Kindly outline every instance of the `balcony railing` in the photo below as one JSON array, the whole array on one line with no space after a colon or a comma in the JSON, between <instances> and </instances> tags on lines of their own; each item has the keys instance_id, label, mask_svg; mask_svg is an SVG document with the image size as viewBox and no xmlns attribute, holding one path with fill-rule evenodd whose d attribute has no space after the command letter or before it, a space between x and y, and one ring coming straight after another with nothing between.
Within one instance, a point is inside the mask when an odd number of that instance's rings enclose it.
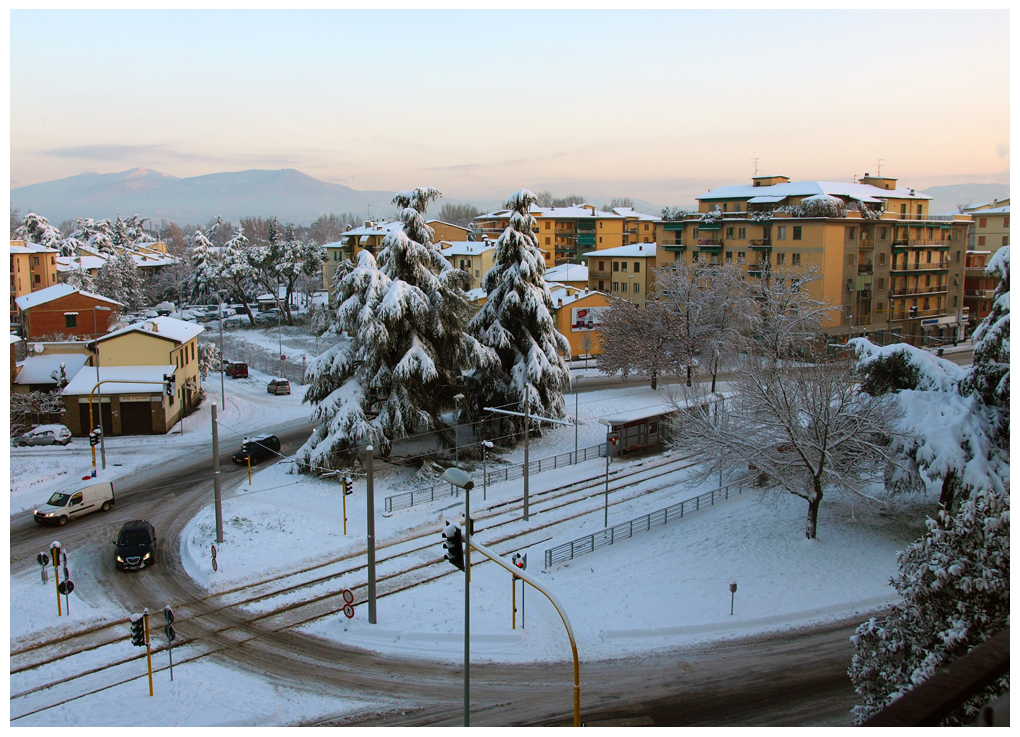
<instances>
[{"instance_id":1,"label":"balcony railing","mask_svg":"<svg viewBox=\"0 0 1020 737\"><path fill-rule=\"evenodd\" d=\"M937 262L927 263L909 263L905 264L901 262L898 263L894 262L890 269L893 271L917 271L940 270L948 270L950 267L950 260Z\"/></svg>"},{"instance_id":2,"label":"balcony railing","mask_svg":"<svg viewBox=\"0 0 1020 737\"><path fill-rule=\"evenodd\" d=\"M935 308L924 310L919 309L915 310L894 310L890 312L892 320L904 320L925 317L942 316L947 314L947 308Z\"/></svg>"},{"instance_id":3,"label":"balcony railing","mask_svg":"<svg viewBox=\"0 0 1020 737\"><path fill-rule=\"evenodd\" d=\"M968 289L964 291L966 297L983 298L990 298L994 297L994 289Z\"/></svg>"},{"instance_id":4,"label":"balcony railing","mask_svg":"<svg viewBox=\"0 0 1020 737\"><path fill-rule=\"evenodd\" d=\"M698 239L697 246L712 247L720 247L723 245L723 241L720 239Z\"/></svg>"},{"instance_id":5,"label":"balcony railing","mask_svg":"<svg viewBox=\"0 0 1020 737\"><path fill-rule=\"evenodd\" d=\"M748 246L752 248L772 248L772 243L771 239L752 239L748 241Z\"/></svg>"},{"instance_id":6,"label":"balcony railing","mask_svg":"<svg viewBox=\"0 0 1020 737\"><path fill-rule=\"evenodd\" d=\"M874 266L872 262L863 262L858 265L858 274L868 274L873 273Z\"/></svg>"},{"instance_id":7,"label":"balcony railing","mask_svg":"<svg viewBox=\"0 0 1020 737\"><path fill-rule=\"evenodd\" d=\"M894 239L893 244L894 247L934 247L949 248L954 244L950 240L932 239L900 239Z\"/></svg>"},{"instance_id":8,"label":"balcony railing","mask_svg":"<svg viewBox=\"0 0 1020 737\"><path fill-rule=\"evenodd\" d=\"M923 294L944 293L948 292L948 285L935 285L931 286L900 287L890 290L890 296L902 296L918 294Z\"/></svg>"},{"instance_id":9,"label":"balcony railing","mask_svg":"<svg viewBox=\"0 0 1020 737\"><path fill-rule=\"evenodd\" d=\"M875 243L874 239L861 238L859 241L859 249L875 249Z\"/></svg>"}]
</instances>

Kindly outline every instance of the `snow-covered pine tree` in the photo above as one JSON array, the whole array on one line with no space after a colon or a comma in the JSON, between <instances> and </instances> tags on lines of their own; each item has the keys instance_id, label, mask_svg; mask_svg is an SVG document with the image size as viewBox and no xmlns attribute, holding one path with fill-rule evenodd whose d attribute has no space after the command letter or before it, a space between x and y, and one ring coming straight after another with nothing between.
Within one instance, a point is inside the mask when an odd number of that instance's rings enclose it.
<instances>
[{"instance_id":1,"label":"snow-covered pine tree","mask_svg":"<svg viewBox=\"0 0 1020 737\"><path fill-rule=\"evenodd\" d=\"M81 256L79 247L69 245L78 243L72 238L68 238L64 244L74 248L72 255L76 256L73 269L67 276L66 283L73 287L82 291L91 292L96 292L96 284L94 279L84 267L81 261Z\"/></svg>"},{"instance_id":2,"label":"snow-covered pine tree","mask_svg":"<svg viewBox=\"0 0 1020 737\"><path fill-rule=\"evenodd\" d=\"M348 451L370 442L382 458L389 455L394 440L441 426L440 414L454 405L453 397L462 387L462 369L494 361L492 355L463 331L467 307L462 291L468 282L467 274L450 266L432 243L433 233L423 217L429 203L441 195L436 189L422 188L397 194L393 201L399 208L403 229L386 236L378 263L368 251L359 253L357 266L344 275L336 288L336 320L333 330L343 338L308 367L306 401L315 405L312 418L318 428L298 452L307 470L338 467L348 461Z\"/></svg>"},{"instance_id":3,"label":"snow-covered pine tree","mask_svg":"<svg viewBox=\"0 0 1020 737\"><path fill-rule=\"evenodd\" d=\"M190 257L192 270L189 279L189 288L192 298L198 301L207 299L215 288L216 259L212 243L200 230L196 230L192 240L192 247Z\"/></svg>"},{"instance_id":4,"label":"snow-covered pine tree","mask_svg":"<svg viewBox=\"0 0 1020 737\"><path fill-rule=\"evenodd\" d=\"M48 248L59 249L61 237L60 231L49 223L48 219L31 211L25 217L21 224L11 235L11 239L22 240Z\"/></svg>"},{"instance_id":5,"label":"snow-covered pine tree","mask_svg":"<svg viewBox=\"0 0 1020 737\"><path fill-rule=\"evenodd\" d=\"M122 249L132 244L128 234L127 226L118 213L117 217L112 229L111 238L113 245L116 249Z\"/></svg>"},{"instance_id":6,"label":"snow-covered pine tree","mask_svg":"<svg viewBox=\"0 0 1020 737\"><path fill-rule=\"evenodd\" d=\"M225 244L223 255L217 266L215 277L218 290L231 295L233 299L242 304L250 323L254 326L254 317L249 306L249 294L253 291L254 277L253 270L246 255L251 245L240 227L232 239Z\"/></svg>"},{"instance_id":7,"label":"snow-covered pine tree","mask_svg":"<svg viewBox=\"0 0 1020 737\"><path fill-rule=\"evenodd\" d=\"M987 270L1000 276L992 311L974 332L974 365L966 370L910 346L877 347L862 339L855 342L871 381L863 385L875 392L893 392L907 411L908 429L917 439L901 448L922 483L942 480L942 494L936 519L928 518L926 534L899 556L899 573L891 582L903 598L884 619L873 618L859 626L853 639L857 649L848 672L863 702L854 708L854 716L862 722L1009 624L1009 276L1009 247L998 250ZM982 704L1009 689L1008 675L971 698L942 722L952 726L972 722Z\"/></svg>"},{"instance_id":8,"label":"snow-covered pine tree","mask_svg":"<svg viewBox=\"0 0 1020 737\"><path fill-rule=\"evenodd\" d=\"M497 238L494 265L484 278L483 287L487 294L487 301L468 325L469 332L483 345L496 353L500 362L479 369L474 376L474 397L470 400L469 415L475 418L482 417L485 405L523 411L526 396L532 414L560 418L564 411L563 391L569 386L571 372L561 354L570 351L568 340L557 331L551 316L553 308L552 299L544 278L545 263L533 231L535 221L529 210L537 197L529 190L521 190L507 198L506 207L513 210L508 228ZM507 415L499 415L501 434L524 435L524 419Z\"/></svg>"}]
</instances>

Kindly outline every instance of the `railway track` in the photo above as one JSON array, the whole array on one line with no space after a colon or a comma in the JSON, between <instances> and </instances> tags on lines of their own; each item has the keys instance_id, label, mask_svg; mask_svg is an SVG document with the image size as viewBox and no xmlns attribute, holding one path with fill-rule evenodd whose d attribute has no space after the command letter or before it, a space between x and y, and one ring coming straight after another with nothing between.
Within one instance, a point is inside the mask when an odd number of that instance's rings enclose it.
<instances>
[{"instance_id":1,"label":"railway track","mask_svg":"<svg viewBox=\"0 0 1020 737\"><path fill-rule=\"evenodd\" d=\"M174 607L178 638L174 644L174 659L178 664L207 658L242 645L261 633L293 630L311 622L343 612L343 589L352 590L356 603L364 603L367 597L365 550L335 555L315 565L270 576L261 581L189 598ZM138 679L138 663L146 654L128 643L128 619L100 623L50 639L13 646L10 653L10 701L11 721ZM494 501L472 511L476 533L485 535L486 545L505 554L553 539L555 526L602 512L606 478L603 472L529 495L529 526L520 530L523 499ZM456 573L438 554L439 529L417 527L400 538L382 542L376 547L377 600ZM665 456L620 468L610 474L611 505L625 504L681 482L681 474L693 465L689 458ZM438 502L400 512L406 514L441 511ZM154 655L166 649L161 637L152 637ZM154 630L160 625L158 611L149 619ZM154 660L154 671L165 669Z\"/></svg>"}]
</instances>

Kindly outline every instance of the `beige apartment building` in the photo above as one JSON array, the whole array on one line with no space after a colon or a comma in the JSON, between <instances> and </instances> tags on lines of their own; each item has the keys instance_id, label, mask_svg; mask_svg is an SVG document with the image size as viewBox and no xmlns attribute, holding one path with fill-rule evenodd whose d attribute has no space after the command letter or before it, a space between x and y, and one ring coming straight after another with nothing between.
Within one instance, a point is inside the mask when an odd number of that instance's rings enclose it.
<instances>
[{"instance_id":1,"label":"beige apartment building","mask_svg":"<svg viewBox=\"0 0 1020 737\"><path fill-rule=\"evenodd\" d=\"M914 189L898 186L895 178L867 176L853 183L811 181L794 183L784 176L754 177L750 185L723 186L699 196L699 213L677 221L659 222L659 266L683 258L689 263L737 263L745 266L749 278L768 278L774 266L817 267L822 278L809 286L812 297L826 301L834 308L822 327L828 335L843 339L865 334L881 343L905 341L918 345L935 345L964 338L968 319L964 298L964 270L971 216L966 214L932 215L928 210L929 197Z\"/></svg>"}]
</instances>

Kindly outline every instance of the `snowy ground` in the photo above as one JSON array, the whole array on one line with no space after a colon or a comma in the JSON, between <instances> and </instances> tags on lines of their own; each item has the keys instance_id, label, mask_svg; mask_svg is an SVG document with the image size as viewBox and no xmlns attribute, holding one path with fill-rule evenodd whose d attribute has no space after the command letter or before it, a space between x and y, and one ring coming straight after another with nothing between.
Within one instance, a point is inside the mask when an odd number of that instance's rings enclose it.
<instances>
[{"instance_id":1,"label":"snowy ground","mask_svg":"<svg viewBox=\"0 0 1020 737\"><path fill-rule=\"evenodd\" d=\"M544 549L602 529L601 501L592 501L594 513L554 529L552 538L526 550L529 568L566 603L582 661L633 654L650 649L778 629L872 612L896 599L888 579L895 573L895 554L922 533L924 516L935 506L935 497L896 500L888 507L864 507L830 496L822 504L817 541L803 536L806 503L795 497L747 492L718 505L542 572ZM180 551L189 576L214 591L308 564L314 554L364 550L366 527L365 487L361 481L347 500L348 534L344 536L338 483L288 474L282 464L264 469L224 493L225 542L218 547L218 571L212 572L208 552L214 535L212 507L195 517L185 533ZM173 686L163 673L153 699L137 697L147 690L142 677L122 687L17 721L17 726L211 726L235 724L283 725L375 706L356 698L340 704L315 692L280 687L264 677L213 664L176 666ZM447 652L456 663L463 652L462 605L447 614L448 602L463 598L463 574L454 573L412 592L380 599L377 625L368 625L366 605L360 600L353 620L339 616L305 626L308 633L375 651L433 659ZM523 625L511 630L510 575L475 555L471 586L472 658L478 661L564 661L571 656L563 625L546 599L532 589L526 594ZM376 531L380 545L411 528L435 531L435 557L440 555L442 519L457 517L463 500L445 499L382 516L384 497L416 486L404 471L382 465L376 475ZM54 627L68 627L52 613L52 589L40 586L38 570L11 572L11 639ZM633 378L634 387L581 394L579 447L604 441L604 429L595 418L661 403L659 395ZM223 421L240 429L261 424L269 413L279 425L281 405L294 418L307 415L297 390L290 397L266 398L262 376L256 379L250 392L231 391ZM693 496L707 487L679 483L674 487L610 509L610 525L630 519ZM17 493L12 484L12 512L33 505L53 479L33 484L27 479L49 465L16 455L10 466L21 478ZM71 596L73 622L124 616L83 584ZM574 428L557 428L531 444L532 460L574 449ZM592 460L573 468L532 476L532 491L604 470L604 460ZM489 486L484 503L478 489L472 493L472 508L519 496L521 481ZM123 440L150 446L164 440L166 455L187 450L188 429L183 439ZM739 584L731 617L729 582ZM505 461L521 462L521 449L505 455ZM188 423L208 427L208 413ZM127 449L113 448L119 459ZM574 412L573 395L565 403Z\"/></svg>"}]
</instances>

